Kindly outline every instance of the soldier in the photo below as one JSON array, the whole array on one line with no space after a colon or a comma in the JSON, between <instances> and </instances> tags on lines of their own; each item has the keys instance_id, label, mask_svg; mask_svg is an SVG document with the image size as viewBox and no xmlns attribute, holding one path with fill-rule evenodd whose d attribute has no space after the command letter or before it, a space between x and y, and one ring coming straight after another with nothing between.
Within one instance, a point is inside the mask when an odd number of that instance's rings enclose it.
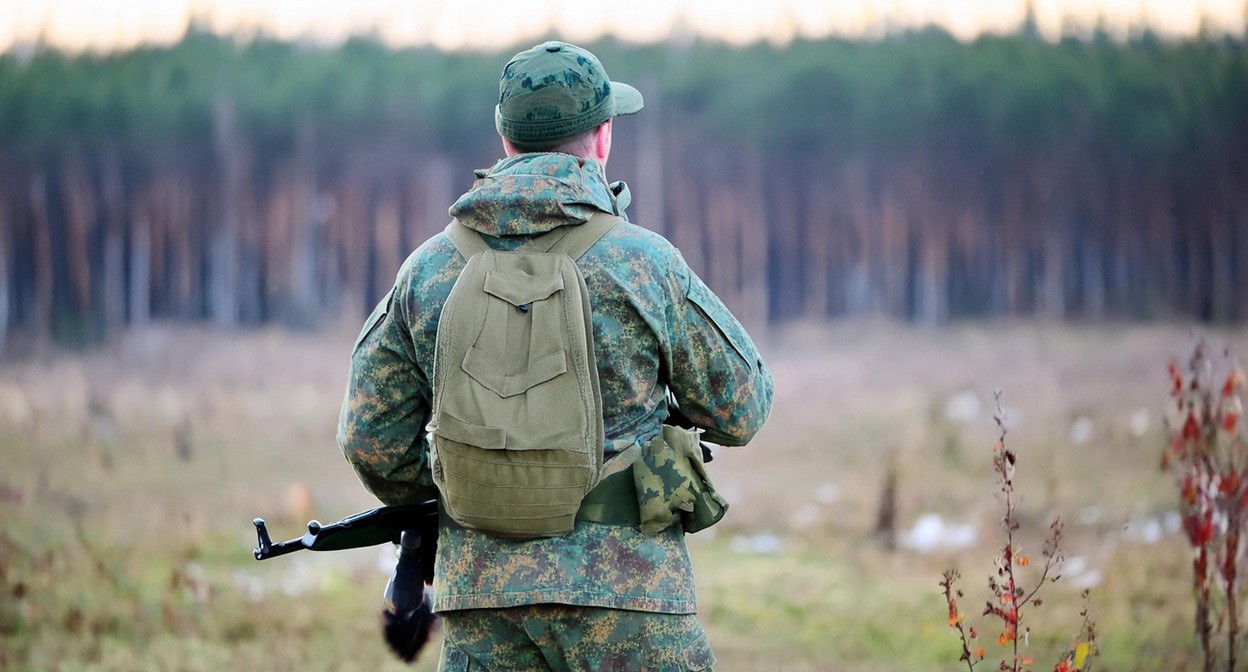
<instances>
[{"instance_id":1,"label":"soldier","mask_svg":"<svg viewBox=\"0 0 1248 672\"><path fill-rule=\"evenodd\" d=\"M638 526L579 519L565 536L516 541L466 529L443 517L438 542L434 610L443 617L442 670L573 670L710 669L715 660L705 634L695 617L695 583L681 524L644 534ZM625 221L612 228L577 260L592 306L592 337L603 410L604 452L607 458L656 439L669 412L669 396L708 442L744 446L762 426L771 408L772 378L745 330L662 236ZM631 197L623 182L607 183L605 169L612 146L612 117L641 111L643 98L634 87L610 81L598 59L584 48L548 41L516 55L503 70L495 119L506 156L486 172L450 207L450 214L497 250L510 250L557 227L577 227L601 211L623 218ZM403 263L394 287L366 322L355 345L338 434L339 444L364 485L388 506L436 497L427 428L433 401L434 355L441 311L466 261L446 232L428 239Z\"/></svg>"}]
</instances>

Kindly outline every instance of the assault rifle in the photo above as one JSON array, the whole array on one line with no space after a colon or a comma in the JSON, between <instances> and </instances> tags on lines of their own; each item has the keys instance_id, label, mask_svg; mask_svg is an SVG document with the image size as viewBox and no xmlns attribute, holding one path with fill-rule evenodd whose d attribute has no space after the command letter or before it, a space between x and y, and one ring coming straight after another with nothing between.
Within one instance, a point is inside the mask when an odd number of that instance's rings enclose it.
<instances>
[{"instance_id":1,"label":"assault rifle","mask_svg":"<svg viewBox=\"0 0 1248 672\"><path fill-rule=\"evenodd\" d=\"M253 519L258 541L252 555L259 561L302 550L319 551L333 551L391 543L399 544L398 560L384 593L383 636L396 655L405 662L412 662L428 640L434 617L424 586L432 583L438 524L438 512L436 499L424 503L376 508L349 516L329 525L323 525L314 519L307 524L307 531L302 537L275 543L271 541L265 521L260 518Z\"/></svg>"},{"instance_id":2,"label":"assault rifle","mask_svg":"<svg viewBox=\"0 0 1248 672\"><path fill-rule=\"evenodd\" d=\"M413 662L428 639L434 618L424 586L433 582L439 513L436 499L420 503L376 508L349 516L329 525L323 525L314 519L307 524L307 531L302 537L275 543L271 541L265 521L260 518L253 519L258 541L252 555L259 561L302 550L331 551L393 543L400 545L398 560L384 593L383 636L396 655L406 662ZM674 397L669 396L669 424L689 428L695 427L680 411ZM714 456L709 446L701 442L703 462L710 462Z\"/></svg>"}]
</instances>

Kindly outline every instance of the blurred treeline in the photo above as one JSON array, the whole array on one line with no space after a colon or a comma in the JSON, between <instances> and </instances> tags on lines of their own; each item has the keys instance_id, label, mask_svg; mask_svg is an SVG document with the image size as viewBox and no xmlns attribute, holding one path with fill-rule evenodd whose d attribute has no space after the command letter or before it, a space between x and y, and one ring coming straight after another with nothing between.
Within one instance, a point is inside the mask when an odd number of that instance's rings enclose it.
<instances>
[{"instance_id":1,"label":"blurred treeline","mask_svg":"<svg viewBox=\"0 0 1248 672\"><path fill-rule=\"evenodd\" d=\"M965 316L1039 316L1061 319L1189 319L1242 322L1248 314L1248 163L1248 48L1243 37L1167 42L1145 33L1122 43L1102 35L1050 44L1025 27L1017 34L962 43L932 29L870 42L826 40L746 47L676 41L656 46L592 45L614 78L635 83L648 98L643 114L619 120L609 174L633 186L632 220L666 234L748 324L876 313L935 324ZM492 126L498 74L509 55L387 49L364 38L331 50L259 39L242 42L193 31L177 46L74 58L50 51L0 55L0 337L15 330L72 341L95 341L118 328L157 319L208 320L225 327L274 321L311 326L337 313L358 316L387 289L405 254L447 223L447 207L471 182L471 168L489 166L502 152Z\"/></svg>"}]
</instances>

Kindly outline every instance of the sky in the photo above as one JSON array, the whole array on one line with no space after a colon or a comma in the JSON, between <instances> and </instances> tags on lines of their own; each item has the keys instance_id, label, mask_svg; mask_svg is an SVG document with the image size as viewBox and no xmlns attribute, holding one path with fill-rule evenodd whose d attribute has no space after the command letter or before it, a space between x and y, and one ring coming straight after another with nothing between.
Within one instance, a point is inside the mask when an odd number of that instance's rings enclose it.
<instances>
[{"instance_id":1,"label":"sky","mask_svg":"<svg viewBox=\"0 0 1248 672\"><path fill-rule=\"evenodd\" d=\"M937 24L961 39L970 39L982 32L1009 32L1025 18L1027 0L628 0L624 3L574 0L259 0L7 0L0 9L0 52L39 41L69 51L105 52L145 44L163 44L178 41L191 21L220 32L251 34L260 31L282 38L335 45L353 34L372 33L393 46L430 45L445 49L497 49L554 32L569 40L589 40L609 33L627 41L654 42L675 33L716 38L739 44L766 39L779 44L797 37L878 36L893 28ZM1179 37L1195 34L1203 24L1214 33L1243 34L1248 0L1031 0L1041 33L1053 39L1071 30L1085 32L1100 23L1120 37L1147 25L1162 35Z\"/></svg>"}]
</instances>

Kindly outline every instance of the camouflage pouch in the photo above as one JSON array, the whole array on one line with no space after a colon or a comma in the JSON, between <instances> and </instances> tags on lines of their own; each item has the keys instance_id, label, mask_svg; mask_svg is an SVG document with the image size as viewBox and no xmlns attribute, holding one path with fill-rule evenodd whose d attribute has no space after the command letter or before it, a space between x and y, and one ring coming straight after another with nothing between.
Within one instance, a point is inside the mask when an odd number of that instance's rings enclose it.
<instances>
[{"instance_id":1,"label":"camouflage pouch","mask_svg":"<svg viewBox=\"0 0 1248 672\"><path fill-rule=\"evenodd\" d=\"M678 522L686 533L694 533L715 524L722 518L728 507L728 502L716 492L703 463L698 437L701 431L663 425L662 431L642 447L641 455L632 466L639 504L641 532L651 536Z\"/></svg>"}]
</instances>

